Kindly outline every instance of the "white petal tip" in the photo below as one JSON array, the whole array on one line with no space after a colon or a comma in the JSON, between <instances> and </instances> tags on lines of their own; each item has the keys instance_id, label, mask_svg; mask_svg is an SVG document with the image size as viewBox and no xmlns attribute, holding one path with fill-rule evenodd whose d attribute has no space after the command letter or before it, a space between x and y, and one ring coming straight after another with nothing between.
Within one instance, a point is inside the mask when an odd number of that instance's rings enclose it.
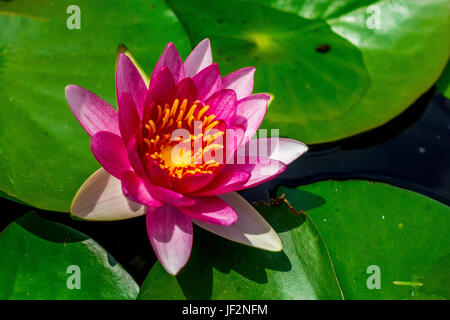
<instances>
[{"instance_id":1,"label":"white petal tip","mask_svg":"<svg viewBox=\"0 0 450 320\"><path fill-rule=\"evenodd\" d=\"M114 178L102 168L92 174L83 184L78 191L73 200L70 211L73 218L76 219L92 221L111 221L122 220L137 217L145 214L146 210L145 206L134 202L130 200L123 195L122 188L120 180Z\"/></svg>"},{"instance_id":2,"label":"white petal tip","mask_svg":"<svg viewBox=\"0 0 450 320\"><path fill-rule=\"evenodd\" d=\"M229 226L223 226L215 225L193 220L195 224L213 233L229 240L253 247L268 251L277 252L283 250L283 245L278 235L275 231L257 211L257 210L238 194L234 192L231 193L219 195L225 201L235 210L239 217L235 223Z\"/></svg>"}]
</instances>

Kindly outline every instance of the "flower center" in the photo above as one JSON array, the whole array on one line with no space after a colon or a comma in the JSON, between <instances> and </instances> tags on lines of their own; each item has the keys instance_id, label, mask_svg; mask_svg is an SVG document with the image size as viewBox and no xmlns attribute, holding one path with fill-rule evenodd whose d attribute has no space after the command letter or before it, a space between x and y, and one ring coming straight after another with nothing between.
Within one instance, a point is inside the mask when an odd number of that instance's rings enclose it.
<instances>
[{"instance_id":1,"label":"flower center","mask_svg":"<svg viewBox=\"0 0 450 320\"><path fill-rule=\"evenodd\" d=\"M225 129L221 121L217 120L214 114L206 114L210 107L199 101L194 101L191 105L186 98L180 103L180 99L175 99L172 105L166 103L164 106L158 105L151 106L152 110L143 128L143 139L142 147L144 155L155 160L160 167L173 177L181 178L188 174L211 173L219 166L221 158L218 151L223 149L222 137L225 133Z\"/></svg>"}]
</instances>

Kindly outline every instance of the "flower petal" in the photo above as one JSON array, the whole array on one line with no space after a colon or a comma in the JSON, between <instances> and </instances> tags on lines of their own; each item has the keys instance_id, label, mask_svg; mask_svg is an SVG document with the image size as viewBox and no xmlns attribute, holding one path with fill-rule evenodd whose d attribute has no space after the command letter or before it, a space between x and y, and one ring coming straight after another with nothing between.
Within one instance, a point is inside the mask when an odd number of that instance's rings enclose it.
<instances>
[{"instance_id":1,"label":"flower petal","mask_svg":"<svg viewBox=\"0 0 450 320\"><path fill-rule=\"evenodd\" d=\"M251 175L249 172L235 171L222 171L217 174L212 182L197 192L195 192L195 195L202 196L212 196L227 193L234 191L239 190L244 183L247 182Z\"/></svg>"},{"instance_id":2,"label":"flower petal","mask_svg":"<svg viewBox=\"0 0 450 320\"><path fill-rule=\"evenodd\" d=\"M197 101L198 93L196 86L194 82L191 78L186 78L182 80L173 88L173 89L169 95L169 100L168 98L169 103L170 103L176 99L183 101L183 99L187 99L189 103L193 103L196 99Z\"/></svg>"},{"instance_id":3,"label":"flower petal","mask_svg":"<svg viewBox=\"0 0 450 320\"><path fill-rule=\"evenodd\" d=\"M185 266L189 259L191 253L193 240L193 229L191 219L182 213L177 208L167 205L160 207L152 207L148 208L147 217L147 233L152 246L161 264L170 275L175 275Z\"/></svg>"},{"instance_id":4,"label":"flower petal","mask_svg":"<svg viewBox=\"0 0 450 320\"><path fill-rule=\"evenodd\" d=\"M217 91L221 89L221 78L220 71L218 65L215 63L203 69L192 78L196 86L198 93L198 99L204 101Z\"/></svg>"},{"instance_id":5,"label":"flower petal","mask_svg":"<svg viewBox=\"0 0 450 320\"><path fill-rule=\"evenodd\" d=\"M219 225L224 226L229 226L236 222L238 217L235 211L223 200L218 197L195 197L195 205L191 206L179 207L179 210L193 219L207 223Z\"/></svg>"},{"instance_id":6,"label":"flower petal","mask_svg":"<svg viewBox=\"0 0 450 320\"><path fill-rule=\"evenodd\" d=\"M116 89L117 101L119 110L125 107L130 108L129 104L130 100L127 96L130 96L134 106L137 108L138 114L142 117L146 93L147 93L147 87L139 72L129 57L124 54L120 54L117 61L116 78Z\"/></svg>"},{"instance_id":7,"label":"flower petal","mask_svg":"<svg viewBox=\"0 0 450 320\"><path fill-rule=\"evenodd\" d=\"M112 133L104 131L101 131L94 135L91 140L91 149L98 162L102 165L104 169L117 178L121 179L123 173L131 168L130 161L129 163L127 151L124 145L121 137Z\"/></svg>"},{"instance_id":8,"label":"flower petal","mask_svg":"<svg viewBox=\"0 0 450 320\"><path fill-rule=\"evenodd\" d=\"M236 105L237 100L236 97L236 93L232 90L227 89L215 92L212 96L205 101L205 104L210 106L206 114L209 115L214 114L218 120L222 120L229 126L230 126L235 117L237 108Z\"/></svg>"},{"instance_id":9,"label":"flower petal","mask_svg":"<svg viewBox=\"0 0 450 320\"><path fill-rule=\"evenodd\" d=\"M145 98L144 113L143 119L147 121L152 111L157 109L151 109L159 105L164 106L164 104L170 102L168 100L170 92L172 92L175 84L172 74L168 68L165 65L156 75L150 86Z\"/></svg>"},{"instance_id":10,"label":"flower petal","mask_svg":"<svg viewBox=\"0 0 450 320\"><path fill-rule=\"evenodd\" d=\"M268 158L280 161L286 165L291 163L305 153L309 148L303 143L296 140L285 138L261 138L259 139L251 139L246 145L242 146L238 149L237 154L245 155L255 157L255 156Z\"/></svg>"},{"instance_id":11,"label":"flower petal","mask_svg":"<svg viewBox=\"0 0 450 320\"><path fill-rule=\"evenodd\" d=\"M150 81L150 86L157 73L162 67L167 66L169 70L170 70L175 81L177 83L182 80L185 76L184 75L184 69L182 61L178 52L173 43L169 43L162 54L155 67Z\"/></svg>"},{"instance_id":12,"label":"flower petal","mask_svg":"<svg viewBox=\"0 0 450 320\"><path fill-rule=\"evenodd\" d=\"M270 99L270 95L266 94L256 94L240 100L237 104L236 119L235 124L245 126L246 129L244 138L241 144L246 144L254 135L261 124L265 116Z\"/></svg>"},{"instance_id":13,"label":"flower petal","mask_svg":"<svg viewBox=\"0 0 450 320\"><path fill-rule=\"evenodd\" d=\"M142 126L141 119L132 97L128 94L124 94L122 97L122 105L119 109L119 126L122 138L125 146L128 145L130 140L135 138L139 131L138 131Z\"/></svg>"},{"instance_id":14,"label":"flower petal","mask_svg":"<svg viewBox=\"0 0 450 320\"><path fill-rule=\"evenodd\" d=\"M191 198L185 196L175 191L162 187L147 183L146 185L151 195L158 200L163 203L174 206L179 207L187 206L191 206L195 204L195 200Z\"/></svg>"},{"instance_id":15,"label":"flower petal","mask_svg":"<svg viewBox=\"0 0 450 320\"><path fill-rule=\"evenodd\" d=\"M156 160L147 155L143 157L143 163L147 172L151 182L155 185L170 189L172 189L172 182L170 178L166 172L160 167Z\"/></svg>"},{"instance_id":16,"label":"flower petal","mask_svg":"<svg viewBox=\"0 0 450 320\"><path fill-rule=\"evenodd\" d=\"M221 226L198 221L194 220L193 222L197 225L213 233L230 240L250 246L273 252L281 251L283 247L281 241L276 233L266 221L257 211L257 210L238 194L234 192L219 196L235 210L238 215L238 220L230 226Z\"/></svg>"},{"instance_id":17,"label":"flower petal","mask_svg":"<svg viewBox=\"0 0 450 320\"><path fill-rule=\"evenodd\" d=\"M235 91L237 95L237 99L240 100L247 97L251 95L253 90L254 84L254 79L255 67L247 67L238 70L228 75L222 79L222 89L231 89Z\"/></svg>"},{"instance_id":18,"label":"flower petal","mask_svg":"<svg viewBox=\"0 0 450 320\"><path fill-rule=\"evenodd\" d=\"M117 111L105 101L93 93L83 88L76 85L68 85L65 89L65 95L69 105L73 113L86 132L91 136L95 135L98 131L108 131L120 135Z\"/></svg>"},{"instance_id":19,"label":"flower petal","mask_svg":"<svg viewBox=\"0 0 450 320\"><path fill-rule=\"evenodd\" d=\"M225 172L246 172L250 173L250 178L245 182L239 185L234 185L235 191L253 187L267 181L284 172L286 168L285 164L277 160L267 158L259 157L238 157L235 164L227 164L222 171Z\"/></svg>"},{"instance_id":20,"label":"flower petal","mask_svg":"<svg viewBox=\"0 0 450 320\"><path fill-rule=\"evenodd\" d=\"M140 66L129 50L125 45L121 44L118 46L117 53L117 61L120 55L120 54L124 54L130 58L130 59L136 68L139 72L141 76L147 87L149 86L150 79L149 78L145 72Z\"/></svg>"},{"instance_id":21,"label":"flower petal","mask_svg":"<svg viewBox=\"0 0 450 320\"><path fill-rule=\"evenodd\" d=\"M184 63L185 77L192 77L206 67L212 64L212 58L211 47L209 39L204 39L195 47L187 58Z\"/></svg>"},{"instance_id":22,"label":"flower petal","mask_svg":"<svg viewBox=\"0 0 450 320\"><path fill-rule=\"evenodd\" d=\"M146 211L146 207L127 198L122 191L121 181L111 175L101 167L87 179L80 188L75 196L71 205L71 215L80 219L98 221L107 221L120 220L132 218L139 216L144 215Z\"/></svg>"},{"instance_id":23,"label":"flower petal","mask_svg":"<svg viewBox=\"0 0 450 320\"><path fill-rule=\"evenodd\" d=\"M149 206L160 206L163 204L152 197L149 193L143 182L133 171L129 170L124 173L122 177L122 188L123 192L127 197L135 202L143 204Z\"/></svg>"},{"instance_id":24,"label":"flower petal","mask_svg":"<svg viewBox=\"0 0 450 320\"><path fill-rule=\"evenodd\" d=\"M194 192L204 187L208 184L215 179L215 175L212 173L197 173L192 175L186 175L180 179L176 178L177 177L172 178L173 189L181 193L185 194Z\"/></svg>"}]
</instances>

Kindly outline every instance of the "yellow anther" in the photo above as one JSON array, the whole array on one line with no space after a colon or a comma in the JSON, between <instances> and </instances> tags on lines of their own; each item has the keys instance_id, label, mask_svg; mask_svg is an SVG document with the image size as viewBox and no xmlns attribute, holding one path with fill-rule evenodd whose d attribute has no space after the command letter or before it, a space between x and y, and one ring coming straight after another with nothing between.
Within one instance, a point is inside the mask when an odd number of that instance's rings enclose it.
<instances>
[{"instance_id":1,"label":"yellow anther","mask_svg":"<svg viewBox=\"0 0 450 320\"><path fill-rule=\"evenodd\" d=\"M216 116L213 114L209 116L204 118L203 123L202 121L202 126L204 127L208 125L213 119L215 119Z\"/></svg>"},{"instance_id":2,"label":"yellow anther","mask_svg":"<svg viewBox=\"0 0 450 320\"><path fill-rule=\"evenodd\" d=\"M170 110L169 109L165 109L165 113L162 124L160 128L160 129L164 128L169 118L169 114Z\"/></svg>"},{"instance_id":3,"label":"yellow anther","mask_svg":"<svg viewBox=\"0 0 450 320\"><path fill-rule=\"evenodd\" d=\"M203 115L210 107L208 104L207 106L205 106L198 112L197 116L197 120L200 120Z\"/></svg>"},{"instance_id":4,"label":"yellow anther","mask_svg":"<svg viewBox=\"0 0 450 320\"><path fill-rule=\"evenodd\" d=\"M148 124L150 125L151 129L152 130L149 130L151 133L152 136L156 131L156 127L154 122L152 121L154 120L149 120ZM147 128L147 125L146 126Z\"/></svg>"},{"instance_id":5,"label":"yellow anther","mask_svg":"<svg viewBox=\"0 0 450 320\"><path fill-rule=\"evenodd\" d=\"M170 116L173 117L176 113L178 107L179 101L180 100L176 99L175 100L173 104L171 109Z\"/></svg>"},{"instance_id":6,"label":"yellow anther","mask_svg":"<svg viewBox=\"0 0 450 320\"><path fill-rule=\"evenodd\" d=\"M194 116L192 114L189 118L188 123L189 127L192 128L192 121L194 120Z\"/></svg>"},{"instance_id":7,"label":"yellow anther","mask_svg":"<svg viewBox=\"0 0 450 320\"><path fill-rule=\"evenodd\" d=\"M206 132L211 129L215 127L219 122L219 120L218 122L217 120L213 122L206 127L205 132Z\"/></svg>"},{"instance_id":8,"label":"yellow anther","mask_svg":"<svg viewBox=\"0 0 450 320\"><path fill-rule=\"evenodd\" d=\"M151 149L151 143L149 139L148 138L144 138L143 140L146 145L147 145L148 149Z\"/></svg>"},{"instance_id":9,"label":"yellow anther","mask_svg":"<svg viewBox=\"0 0 450 320\"><path fill-rule=\"evenodd\" d=\"M186 115L184 119L185 120L189 119L193 114L194 113L197 106L195 103L193 106L192 105L189 111Z\"/></svg>"},{"instance_id":10,"label":"yellow anther","mask_svg":"<svg viewBox=\"0 0 450 320\"><path fill-rule=\"evenodd\" d=\"M178 122L182 119L184 112L184 110L180 110L180 111L176 120L176 122Z\"/></svg>"}]
</instances>

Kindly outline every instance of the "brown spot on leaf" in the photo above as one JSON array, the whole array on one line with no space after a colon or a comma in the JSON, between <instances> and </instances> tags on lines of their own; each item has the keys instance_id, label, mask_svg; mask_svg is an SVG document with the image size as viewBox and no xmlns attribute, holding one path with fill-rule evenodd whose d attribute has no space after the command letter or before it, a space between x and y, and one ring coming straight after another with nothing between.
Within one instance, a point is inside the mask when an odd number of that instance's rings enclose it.
<instances>
[{"instance_id":1,"label":"brown spot on leaf","mask_svg":"<svg viewBox=\"0 0 450 320\"><path fill-rule=\"evenodd\" d=\"M317 47L316 46L316 51L319 53L324 53L328 52L331 48L332 47L328 44L322 44Z\"/></svg>"}]
</instances>

